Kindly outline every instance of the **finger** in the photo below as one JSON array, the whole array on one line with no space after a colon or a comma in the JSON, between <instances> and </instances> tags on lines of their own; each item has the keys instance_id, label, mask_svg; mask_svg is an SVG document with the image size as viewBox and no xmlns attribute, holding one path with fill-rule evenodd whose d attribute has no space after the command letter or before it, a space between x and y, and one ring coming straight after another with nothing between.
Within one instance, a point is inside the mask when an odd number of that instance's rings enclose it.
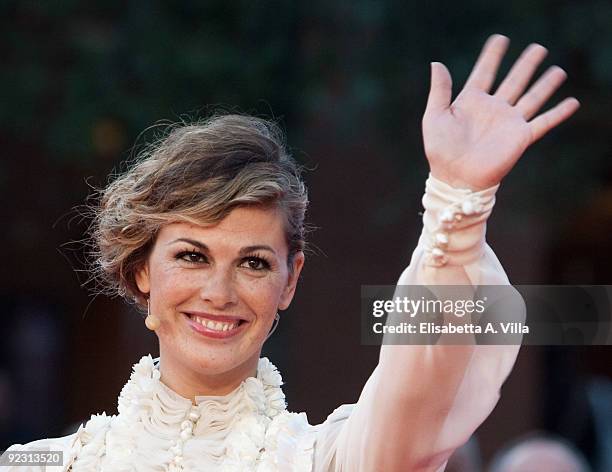
<instances>
[{"instance_id":1,"label":"finger","mask_svg":"<svg viewBox=\"0 0 612 472\"><path fill-rule=\"evenodd\" d=\"M561 68L557 66L552 66L546 71L516 104L516 108L519 109L526 120L530 120L546 102L565 80L567 76L566 72Z\"/></svg>"},{"instance_id":2,"label":"finger","mask_svg":"<svg viewBox=\"0 0 612 472\"><path fill-rule=\"evenodd\" d=\"M509 39L505 36L497 34L489 37L485 44L467 81L465 87L477 88L486 92L490 90L493 83L500 63L508 47Z\"/></svg>"},{"instance_id":3,"label":"finger","mask_svg":"<svg viewBox=\"0 0 612 472\"><path fill-rule=\"evenodd\" d=\"M515 103L524 91L537 68L546 56L548 52L546 48L538 44L531 44L521 55L517 60L506 77L497 90L495 95L511 104Z\"/></svg>"},{"instance_id":4,"label":"finger","mask_svg":"<svg viewBox=\"0 0 612 472\"><path fill-rule=\"evenodd\" d=\"M571 97L564 100L553 108L535 118L529 122L532 132L532 143L538 140L542 137L549 131L567 119L580 107L580 102L575 98Z\"/></svg>"},{"instance_id":5,"label":"finger","mask_svg":"<svg viewBox=\"0 0 612 472\"><path fill-rule=\"evenodd\" d=\"M441 62L431 62L431 82L427 105L426 108L426 113L428 112L444 110L450 106L452 95L452 79L449 71Z\"/></svg>"}]
</instances>

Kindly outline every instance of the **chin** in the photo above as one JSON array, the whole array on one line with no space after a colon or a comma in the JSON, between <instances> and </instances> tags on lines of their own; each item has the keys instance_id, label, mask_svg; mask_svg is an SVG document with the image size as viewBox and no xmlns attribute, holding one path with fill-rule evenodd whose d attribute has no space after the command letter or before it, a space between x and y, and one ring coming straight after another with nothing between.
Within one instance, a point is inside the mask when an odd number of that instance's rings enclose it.
<instances>
[{"instance_id":1,"label":"chin","mask_svg":"<svg viewBox=\"0 0 612 472\"><path fill-rule=\"evenodd\" d=\"M192 323L186 319L186 324L171 331L160 333L160 352L162 359L167 358L174 369L184 368L206 376L217 375L232 372L246 376L251 374L250 370L256 368L264 338L259 339L264 333L257 333L257 323L246 322L239 325L234 333L212 332Z\"/></svg>"},{"instance_id":2,"label":"chin","mask_svg":"<svg viewBox=\"0 0 612 472\"><path fill-rule=\"evenodd\" d=\"M204 376L214 376L236 371L244 370L245 372L252 368L256 368L260 353L261 347L258 347L252 352L236 350L235 346L220 345L216 346L183 346L185 349L174 351L175 363Z\"/></svg>"},{"instance_id":3,"label":"chin","mask_svg":"<svg viewBox=\"0 0 612 472\"><path fill-rule=\"evenodd\" d=\"M204 353L192 359L193 364L200 373L213 375L222 374L236 369L248 362L249 358L244 356L238 356L230 352L210 352L208 353Z\"/></svg>"}]
</instances>

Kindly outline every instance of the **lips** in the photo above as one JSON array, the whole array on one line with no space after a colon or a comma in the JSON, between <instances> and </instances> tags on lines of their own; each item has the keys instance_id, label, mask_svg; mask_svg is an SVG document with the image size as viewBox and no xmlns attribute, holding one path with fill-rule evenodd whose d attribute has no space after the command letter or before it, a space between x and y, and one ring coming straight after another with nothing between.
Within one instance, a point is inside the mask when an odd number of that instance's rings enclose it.
<instances>
[{"instance_id":1,"label":"lips","mask_svg":"<svg viewBox=\"0 0 612 472\"><path fill-rule=\"evenodd\" d=\"M248 321L246 318L238 316L220 315L216 315L205 312L193 311L186 311L185 314L191 318L197 318L210 320L216 322L230 323L234 323L244 321Z\"/></svg>"},{"instance_id":2,"label":"lips","mask_svg":"<svg viewBox=\"0 0 612 472\"><path fill-rule=\"evenodd\" d=\"M186 319L191 328L199 334L211 338L222 339L234 336L243 330L243 326L247 324L247 320L243 318L239 317L223 315L216 316L208 313L198 312L185 312Z\"/></svg>"}]
</instances>

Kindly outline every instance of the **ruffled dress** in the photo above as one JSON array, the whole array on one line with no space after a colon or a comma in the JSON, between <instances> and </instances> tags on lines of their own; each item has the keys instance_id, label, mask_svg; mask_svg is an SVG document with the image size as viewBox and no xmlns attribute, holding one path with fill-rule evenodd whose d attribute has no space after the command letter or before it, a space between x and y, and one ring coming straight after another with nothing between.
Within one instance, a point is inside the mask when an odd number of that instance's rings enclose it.
<instances>
[{"instance_id":1,"label":"ruffled dress","mask_svg":"<svg viewBox=\"0 0 612 472\"><path fill-rule=\"evenodd\" d=\"M288 413L284 397L281 377L274 365L266 358L259 359L257 377L249 377L229 395L216 397L204 396L196 397L195 403L178 395L160 380L160 373L151 356L145 356L135 365L130 379L123 388L118 400L118 416L95 415L76 432L69 444L64 458L66 470L74 472L105 471L189 471L200 472L214 470L231 472L292 470L306 472L311 471L314 436L305 414Z\"/></svg>"},{"instance_id":2,"label":"ruffled dress","mask_svg":"<svg viewBox=\"0 0 612 472\"><path fill-rule=\"evenodd\" d=\"M467 356L449 356L442 346L399 346L383 345L379 363L367 382L356 404L339 406L321 425L310 425L305 414L287 412L280 374L267 358L260 358L256 377L247 378L229 395L217 397L196 397L195 402L182 397L161 382L158 367L149 355L136 364L118 399L118 416L95 415L72 435L13 446L8 451L61 450L64 455L63 467L20 466L3 468L7 472L71 471L76 472L134 472L275 471L318 472L407 470L398 466L417 456L422 469L443 471L451 453L465 442L490 413L498 401L500 389L515 361L520 346L477 345ZM505 285L510 284L501 265L485 240L486 221L494 205L496 187L477 192L454 188L430 176L426 183L422 233L409 265L399 278L400 285L424 285L449 282L476 285ZM435 396L416 403L412 394L423 385L437 385ZM448 372L458 373L455 380L449 378Z\"/></svg>"}]
</instances>

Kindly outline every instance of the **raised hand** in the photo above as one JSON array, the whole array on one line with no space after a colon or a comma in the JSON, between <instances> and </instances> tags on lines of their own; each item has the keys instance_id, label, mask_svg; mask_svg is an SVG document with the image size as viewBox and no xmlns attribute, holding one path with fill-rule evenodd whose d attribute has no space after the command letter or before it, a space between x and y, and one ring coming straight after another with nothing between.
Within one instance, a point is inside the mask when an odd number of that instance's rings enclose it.
<instances>
[{"instance_id":1,"label":"raised hand","mask_svg":"<svg viewBox=\"0 0 612 472\"><path fill-rule=\"evenodd\" d=\"M548 111L537 115L541 107L566 79L566 73L559 66L552 66L524 93L527 86L535 71L546 55L548 50L539 44L532 44L524 50L494 94L490 93L500 63L508 47L509 39L501 35L494 35L488 38L474 67L463 89L452 103L452 79L448 70L442 63L434 62L431 66L431 86L423 122L424 147L432 175L454 186L479 190L497 184L511 169L529 146L572 115L579 107L579 101L572 97L565 99Z\"/></svg>"}]
</instances>

